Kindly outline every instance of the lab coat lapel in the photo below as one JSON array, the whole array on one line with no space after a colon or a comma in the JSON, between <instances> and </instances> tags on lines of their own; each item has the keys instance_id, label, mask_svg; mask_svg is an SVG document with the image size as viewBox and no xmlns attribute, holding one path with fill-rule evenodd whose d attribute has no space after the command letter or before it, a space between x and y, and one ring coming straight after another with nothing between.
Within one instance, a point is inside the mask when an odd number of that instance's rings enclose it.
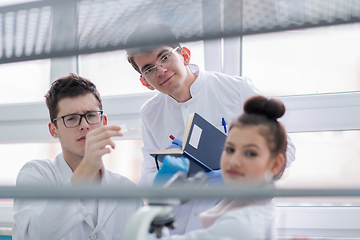
<instances>
[{"instance_id":1,"label":"lab coat lapel","mask_svg":"<svg viewBox=\"0 0 360 240\"><path fill-rule=\"evenodd\" d=\"M98 215L98 221L95 231L97 231L97 229L101 229L104 224L107 220L111 214L115 209L117 204L117 200L101 199L99 200ZM114 184L111 179L109 174L107 170L103 169L102 172L102 179L101 186L108 186Z\"/></svg>"},{"instance_id":2,"label":"lab coat lapel","mask_svg":"<svg viewBox=\"0 0 360 240\"><path fill-rule=\"evenodd\" d=\"M92 219L91 215L87 215L85 219L84 220L91 228L93 231L95 227Z\"/></svg>"},{"instance_id":3,"label":"lab coat lapel","mask_svg":"<svg viewBox=\"0 0 360 240\"><path fill-rule=\"evenodd\" d=\"M71 178L73 174L73 172L65 160L63 156L63 153L59 153L55 159L55 162L56 168L59 173L58 175L61 186L62 186L68 182Z\"/></svg>"},{"instance_id":4,"label":"lab coat lapel","mask_svg":"<svg viewBox=\"0 0 360 240\"><path fill-rule=\"evenodd\" d=\"M62 153L61 153L55 158L56 163L55 163L59 172L59 175L61 186L68 183L70 180L73 174L73 172L70 167L65 160ZM83 220L92 228L90 229L94 229L95 228L91 215L89 215Z\"/></svg>"}]
</instances>

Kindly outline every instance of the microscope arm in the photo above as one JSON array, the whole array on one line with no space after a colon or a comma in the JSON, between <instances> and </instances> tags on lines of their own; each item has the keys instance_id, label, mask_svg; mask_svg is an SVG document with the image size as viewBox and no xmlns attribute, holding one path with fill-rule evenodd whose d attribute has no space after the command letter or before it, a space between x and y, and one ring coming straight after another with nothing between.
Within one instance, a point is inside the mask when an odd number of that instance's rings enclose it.
<instances>
[{"instance_id":1,"label":"microscope arm","mask_svg":"<svg viewBox=\"0 0 360 240\"><path fill-rule=\"evenodd\" d=\"M168 215L172 213L173 208L170 206L144 206L141 208L131 217L126 225L124 233L124 240L145 240L147 237L149 233L149 228L151 224L155 217L159 217Z\"/></svg>"}]
</instances>

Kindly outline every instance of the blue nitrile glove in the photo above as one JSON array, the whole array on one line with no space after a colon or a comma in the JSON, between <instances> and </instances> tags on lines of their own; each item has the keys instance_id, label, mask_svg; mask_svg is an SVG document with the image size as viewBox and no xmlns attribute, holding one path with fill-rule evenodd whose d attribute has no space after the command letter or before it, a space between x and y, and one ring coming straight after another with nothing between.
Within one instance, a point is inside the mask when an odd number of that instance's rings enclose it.
<instances>
[{"instance_id":1,"label":"blue nitrile glove","mask_svg":"<svg viewBox=\"0 0 360 240\"><path fill-rule=\"evenodd\" d=\"M214 170L209 172L205 172L206 175L208 179L207 178L207 183L208 185L217 186L221 186L225 184L222 177L221 173L221 169L217 170Z\"/></svg>"},{"instance_id":2,"label":"blue nitrile glove","mask_svg":"<svg viewBox=\"0 0 360 240\"><path fill-rule=\"evenodd\" d=\"M184 157L176 157L168 155L167 154L164 158L162 167L161 167L156 176L154 182L153 186L160 186L167 182L173 175L179 171L186 173L184 174L188 174L190 163L188 159Z\"/></svg>"},{"instance_id":3,"label":"blue nitrile glove","mask_svg":"<svg viewBox=\"0 0 360 240\"><path fill-rule=\"evenodd\" d=\"M171 143L167 148L166 146L166 149L177 148L182 149L182 145L183 143L181 139L175 138L174 137L174 141L173 139Z\"/></svg>"}]
</instances>

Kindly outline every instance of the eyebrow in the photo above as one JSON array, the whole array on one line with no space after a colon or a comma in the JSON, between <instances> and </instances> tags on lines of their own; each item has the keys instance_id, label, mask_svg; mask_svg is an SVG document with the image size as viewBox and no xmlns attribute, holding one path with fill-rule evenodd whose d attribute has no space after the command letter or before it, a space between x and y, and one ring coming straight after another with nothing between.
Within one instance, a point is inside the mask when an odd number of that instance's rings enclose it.
<instances>
[{"instance_id":1,"label":"eyebrow","mask_svg":"<svg viewBox=\"0 0 360 240\"><path fill-rule=\"evenodd\" d=\"M168 49L163 49L162 52L161 50L157 56L157 60L158 59L162 56L164 52L169 51ZM153 64L148 64L144 65L141 69L141 72L145 72L143 71L148 67L152 65Z\"/></svg>"},{"instance_id":2,"label":"eyebrow","mask_svg":"<svg viewBox=\"0 0 360 240\"><path fill-rule=\"evenodd\" d=\"M76 112L63 115L64 116L78 114L85 114L90 112L103 111L101 110L87 110L86 112L82 113L78 113Z\"/></svg>"},{"instance_id":3,"label":"eyebrow","mask_svg":"<svg viewBox=\"0 0 360 240\"><path fill-rule=\"evenodd\" d=\"M254 144L250 143L252 144L248 144L242 147L246 148L249 147L254 147L258 149L261 149L257 146L259 145ZM236 145L230 142L226 142L225 145L235 146Z\"/></svg>"},{"instance_id":4,"label":"eyebrow","mask_svg":"<svg viewBox=\"0 0 360 240\"><path fill-rule=\"evenodd\" d=\"M259 145L253 144L248 144L243 147L256 147L254 148L261 149L257 146Z\"/></svg>"}]
</instances>

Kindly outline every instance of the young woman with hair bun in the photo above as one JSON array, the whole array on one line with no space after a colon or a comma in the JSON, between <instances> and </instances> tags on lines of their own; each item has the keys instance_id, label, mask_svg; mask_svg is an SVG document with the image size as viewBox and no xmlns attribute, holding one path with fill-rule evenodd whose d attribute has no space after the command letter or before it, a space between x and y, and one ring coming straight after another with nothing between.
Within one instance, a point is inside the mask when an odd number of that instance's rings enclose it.
<instances>
[{"instance_id":1,"label":"young woman with hair bun","mask_svg":"<svg viewBox=\"0 0 360 240\"><path fill-rule=\"evenodd\" d=\"M285 107L283 103L276 99L271 99L261 96L256 96L247 100L244 106L244 113L231 123L221 158L221 167L223 180L227 186L236 186L245 185L249 186L264 185L272 185L273 181L277 180L282 176L286 163L287 136L283 125L277 120L285 114ZM210 209L199 214L203 225L203 229L192 231L184 235L175 235L163 237L162 239L180 240L189 239L204 239L209 240L214 239L243 239L247 240L258 239L265 239L269 240L276 239L275 232L275 206L270 199L253 200L224 199ZM183 161L179 159L173 158L176 160Z\"/></svg>"}]
</instances>

